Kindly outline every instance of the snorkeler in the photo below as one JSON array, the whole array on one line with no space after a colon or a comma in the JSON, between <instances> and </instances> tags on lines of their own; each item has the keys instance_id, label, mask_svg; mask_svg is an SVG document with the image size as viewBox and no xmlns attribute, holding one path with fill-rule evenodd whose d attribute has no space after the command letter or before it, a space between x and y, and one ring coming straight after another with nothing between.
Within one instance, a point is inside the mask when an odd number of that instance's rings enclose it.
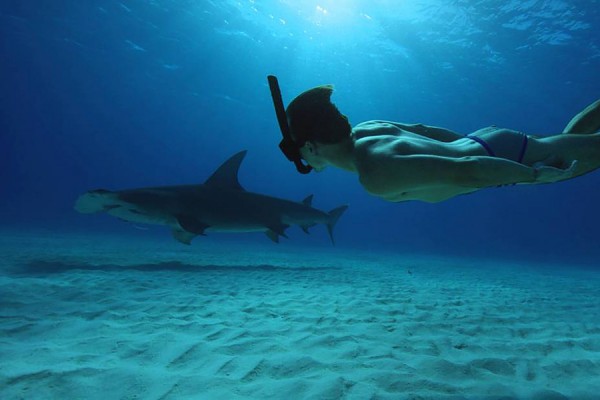
<instances>
[{"instance_id":1,"label":"snorkeler","mask_svg":"<svg viewBox=\"0 0 600 400\"><path fill-rule=\"evenodd\" d=\"M289 160L294 162L298 171L305 174L312 170L321 171L330 165L358 174L360 183L371 194L393 202L416 200L435 203L485 188L506 185L551 183L573 178L600 168L600 99L573 117L561 135L538 137L507 129L491 126L465 136L447 129L419 124L407 124L378 120L363 122L352 128L347 119L330 100L334 88L329 85L315 87L300 94L284 109L277 79L270 75L268 79L283 139L279 146Z\"/></svg>"}]
</instances>

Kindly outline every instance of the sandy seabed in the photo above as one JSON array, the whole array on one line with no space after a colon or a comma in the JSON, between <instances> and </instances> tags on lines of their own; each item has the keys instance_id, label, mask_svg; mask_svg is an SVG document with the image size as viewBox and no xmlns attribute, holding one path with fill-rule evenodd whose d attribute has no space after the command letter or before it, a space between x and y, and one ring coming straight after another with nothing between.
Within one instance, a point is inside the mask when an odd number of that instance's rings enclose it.
<instances>
[{"instance_id":1,"label":"sandy seabed","mask_svg":"<svg viewBox=\"0 0 600 400\"><path fill-rule=\"evenodd\" d=\"M558 265L548 266L478 260L450 259L364 251L309 249L266 243L260 246L199 239L190 247L165 241L95 236L20 234L4 232L0 240L0 399L313 399L597 399L600 395L600 270Z\"/></svg>"}]
</instances>

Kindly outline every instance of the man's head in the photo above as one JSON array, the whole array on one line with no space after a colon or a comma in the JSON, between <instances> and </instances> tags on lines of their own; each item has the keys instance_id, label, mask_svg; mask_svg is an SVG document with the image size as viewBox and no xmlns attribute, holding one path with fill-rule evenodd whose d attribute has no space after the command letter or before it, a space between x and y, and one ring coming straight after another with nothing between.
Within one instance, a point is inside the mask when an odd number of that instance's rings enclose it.
<instances>
[{"instance_id":1,"label":"man's head","mask_svg":"<svg viewBox=\"0 0 600 400\"><path fill-rule=\"evenodd\" d=\"M327 166L336 155L338 145L347 142L351 135L352 129L347 119L330 100L334 88L330 85L320 86L309 90L299 95L291 102L286 110L284 106L277 78L273 74L267 77L273 101L278 122L283 138L279 145L279 147L288 160L294 162L297 170L302 174L308 174L312 169L321 170ZM308 166L303 163L303 159L308 162Z\"/></svg>"},{"instance_id":2,"label":"man's head","mask_svg":"<svg viewBox=\"0 0 600 400\"><path fill-rule=\"evenodd\" d=\"M315 143L332 144L338 143L349 137L351 132L351 127L346 116L340 113L335 105L330 100L333 89L333 85L323 85L308 90L302 93L291 101L286 110L286 112L291 134L298 147L301 147L308 141Z\"/></svg>"}]
</instances>

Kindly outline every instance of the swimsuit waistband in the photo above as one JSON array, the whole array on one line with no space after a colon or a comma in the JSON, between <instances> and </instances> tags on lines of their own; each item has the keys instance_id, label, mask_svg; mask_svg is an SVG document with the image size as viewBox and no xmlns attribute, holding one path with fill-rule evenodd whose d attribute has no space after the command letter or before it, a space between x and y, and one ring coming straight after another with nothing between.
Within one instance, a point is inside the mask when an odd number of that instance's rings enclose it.
<instances>
[{"instance_id":1,"label":"swimsuit waistband","mask_svg":"<svg viewBox=\"0 0 600 400\"><path fill-rule=\"evenodd\" d=\"M528 145L528 136L519 131L508 131L500 132L491 135L485 140L478 136L474 135L467 135L466 137L480 144L486 151L490 157L502 158L517 162L522 163L525 156Z\"/></svg>"}]
</instances>

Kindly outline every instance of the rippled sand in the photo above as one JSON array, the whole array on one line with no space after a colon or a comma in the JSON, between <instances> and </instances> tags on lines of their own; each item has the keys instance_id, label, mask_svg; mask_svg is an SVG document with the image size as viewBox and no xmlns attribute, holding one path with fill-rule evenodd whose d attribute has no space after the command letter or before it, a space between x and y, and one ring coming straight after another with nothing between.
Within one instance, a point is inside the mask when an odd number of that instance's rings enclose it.
<instances>
[{"instance_id":1,"label":"rippled sand","mask_svg":"<svg viewBox=\"0 0 600 400\"><path fill-rule=\"evenodd\" d=\"M278 399L528 398L532 399L595 398L600 388L600 272L570 267L495 263L490 261L412 257L401 255L298 248L272 245L254 246L198 240L191 248L168 242L116 240L112 237L3 235L0 286L0 397L4 399L178 399L182 398L231 399L237 398Z\"/></svg>"}]
</instances>

